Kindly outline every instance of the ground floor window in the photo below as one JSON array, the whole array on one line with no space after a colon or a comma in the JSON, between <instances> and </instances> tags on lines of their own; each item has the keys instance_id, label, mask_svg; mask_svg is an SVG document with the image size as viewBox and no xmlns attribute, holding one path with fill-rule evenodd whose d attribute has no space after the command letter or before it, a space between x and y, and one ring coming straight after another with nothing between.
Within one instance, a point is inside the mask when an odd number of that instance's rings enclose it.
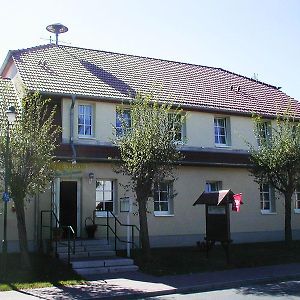
<instances>
[{"instance_id":1,"label":"ground floor window","mask_svg":"<svg viewBox=\"0 0 300 300\"><path fill-rule=\"evenodd\" d=\"M264 213L270 213L275 212L275 192L273 187L269 184L261 184L260 187L260 202L261 212Z\"/></svg>"},{"instance_id":2,"label":"ground floor window","mask_svg":"<svg viewBox=\"0 0 300 300\"><path fill-rule=\"evenodd\" d=\"M169 181L165 181L165 182L156 183L154 186L154 215L158 216L161 215L170 215L174 213L173 208L173 182Z\"/></svg>"},{"instance_id":3,"label":"ground floor window","mask_svg":"<svg viewBox=\"0 0 300 300\"><path fill-rule=\"evenodd\" d=\"M96 182L96 210L100 212L106 211L110 211L113 212L114 210L114 181L112 180L97 179ZM98 213L95 215L99 216L102 215Z\"/></svg>"}]
</instances>

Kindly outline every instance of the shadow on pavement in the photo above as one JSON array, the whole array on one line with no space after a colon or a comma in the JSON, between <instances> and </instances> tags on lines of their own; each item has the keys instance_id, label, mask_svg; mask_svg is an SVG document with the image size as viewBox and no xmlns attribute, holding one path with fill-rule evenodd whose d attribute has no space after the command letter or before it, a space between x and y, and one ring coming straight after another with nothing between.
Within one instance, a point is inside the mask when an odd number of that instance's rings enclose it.
<instances>
[{"instance_id":1,"label":"shadow on pavement","mask_svg":"<svg viewBox=\"0 0 300 300\"><path fill-rule=\"evenodd\" d=\"M263 285L256 285L238 288L238 292L241 294L246 295L252 295L263 296L267 295L274 296L299 296L300 294L300 281L288 281L290 282L271 283Z\"/></svg>"}]
</instances>

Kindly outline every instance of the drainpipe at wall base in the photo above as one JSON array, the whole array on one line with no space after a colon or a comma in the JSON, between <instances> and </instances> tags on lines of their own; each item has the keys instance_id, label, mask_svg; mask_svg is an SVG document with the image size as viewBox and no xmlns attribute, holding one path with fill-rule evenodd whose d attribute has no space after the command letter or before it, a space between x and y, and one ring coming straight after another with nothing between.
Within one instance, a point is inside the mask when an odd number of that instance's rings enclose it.
<instances>
[{"instance_id":1,"label":"drainpipe at wall base","mask_svg":"<svg viewBox=\"0 0 300 300\"><path fill-rule=\"evenodd\" d=\"M71 96L72 100L72 103L70 109L70 143L72 151L72 164L76 164L76 151L74 143L74 109L76 98L76 96L74 95Z\"/></svg>"}]
</instances>

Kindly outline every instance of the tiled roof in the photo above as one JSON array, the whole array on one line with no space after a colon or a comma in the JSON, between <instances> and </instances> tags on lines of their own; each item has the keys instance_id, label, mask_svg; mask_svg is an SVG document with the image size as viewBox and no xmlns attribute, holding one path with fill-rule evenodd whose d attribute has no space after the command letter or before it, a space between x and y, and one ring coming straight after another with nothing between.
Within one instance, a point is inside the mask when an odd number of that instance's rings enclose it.
<instances>
[{"instance_id":1,"label":"tiled roof","mask_svg":"<svg viewBox=\"0 0 300 300\"><path fill-rule=\"evenodd\" d=\"M100 98L129 99L138 91L154 93L161 101L170 100L184 107L188 106L193 109L220 111L221 112L245 114L252 113L273 116L278 112L284 110L290 105L295 114L300 118L300 103L273 86L218 68L190 64L151 58L121 54L67 46L50 44L27 49L11 51L12 57L19 71L25 86L30 90L37 90L47 93L73 94L91 97Z\"/></svg>"},{"instance_id":2,"label":"tiled roof","mask_svg":"<svg viewBox=\"0 0 300 300\"><path fill-rule=\"evenodd\" d=\"M10 79L5 79L0 77L0 105L7 105L7 107L5 110L7 109L9 105L15 105L15 104L18 99L18 97L13 85Z\"/></svg>"}]
</instances>

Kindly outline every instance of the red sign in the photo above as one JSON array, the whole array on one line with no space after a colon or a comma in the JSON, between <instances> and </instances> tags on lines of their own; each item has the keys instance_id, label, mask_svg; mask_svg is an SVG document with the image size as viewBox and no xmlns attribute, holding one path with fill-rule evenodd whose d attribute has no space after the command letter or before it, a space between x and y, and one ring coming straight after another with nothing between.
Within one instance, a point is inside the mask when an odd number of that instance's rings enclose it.
<instances>
[{"instance_id":1,"label":"red sign","mask_svg":"<svg viewBox=\"0 0 300 300\"><path fill-rule=\"evenodd\" d=\"M234 194L233 196L234 200L232 204L232 210L238 212L240 211L240 205L243 204L242 197L242 193L238 193L240 194Z\"/></svg>"}]
</instances>

